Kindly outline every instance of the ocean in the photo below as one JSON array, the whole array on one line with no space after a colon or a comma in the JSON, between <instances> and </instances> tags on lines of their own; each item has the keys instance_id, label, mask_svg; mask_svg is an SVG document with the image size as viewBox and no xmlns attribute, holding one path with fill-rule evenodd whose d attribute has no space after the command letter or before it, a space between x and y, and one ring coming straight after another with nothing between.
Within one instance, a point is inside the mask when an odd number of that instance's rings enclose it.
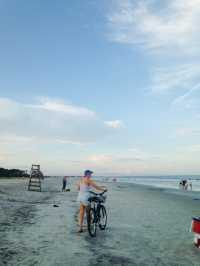
<instances>
[{"instance_id":1,"label":"ocean","mask_svg":"<svg viewBox=\"0 0 200 266\"><path fill-rule=\"evenodd\" d=\"M111 182L131 183L132 183L151 186L154 187L162 188L179 189L179 183L182 178L189 180L192 184L192 190L195 191L200 191L200 176L194 175L196 176L193 175L189 176L132 176L106 177L97 177L95 178L102 181Z\"/></svg>"}]
</instances>

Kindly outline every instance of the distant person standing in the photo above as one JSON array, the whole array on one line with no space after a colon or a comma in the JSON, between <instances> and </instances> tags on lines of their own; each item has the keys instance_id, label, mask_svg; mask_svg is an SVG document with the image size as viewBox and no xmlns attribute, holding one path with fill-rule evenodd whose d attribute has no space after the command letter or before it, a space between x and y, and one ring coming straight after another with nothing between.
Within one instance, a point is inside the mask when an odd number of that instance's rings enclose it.
<instances>
[{"instance_id":1,"label":"distant person standing","mask_svg":"<svg viewBox=\"0 0 200 266\"><path fill-rule=\"evenodd\" d=\"M64 175L62 182L63 180L62 192L66 191L67 182L67 178L69 177L65 176Z\"/></svg>"}]
</instances>

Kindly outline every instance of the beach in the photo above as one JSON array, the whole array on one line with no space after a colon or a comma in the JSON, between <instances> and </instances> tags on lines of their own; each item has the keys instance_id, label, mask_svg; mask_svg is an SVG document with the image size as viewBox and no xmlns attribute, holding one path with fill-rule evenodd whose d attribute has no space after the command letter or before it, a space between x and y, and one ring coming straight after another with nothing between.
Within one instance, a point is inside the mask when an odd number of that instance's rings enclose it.
<instances>
[{"instance_id":1,"label":"beach","mask_svg":"<svg viewBox=\"0 0 200 266\"><path fill-rule=\"evenodd\" d=\"M53 177L42 180L42 193L38 192L27 191L28 180L0 180L0 265L22 265L26 266L39 265L43 266L66 265L76 266L80 265L97 266L105 265L174 266L200 265L200 250L193 246L193 234L189 232L192 216L200 216L200 192L187 192L170 189L155 188L143 185L122 183L102 183L108 187L106 207L108 212L108 228L104 231L97 230L97 238L91 238L86 231L81 234L77 234L77 215L78 205L76 201L77 195L75 182L71 182L71 192L61 192L62 178Z\"/></svg>"}]
</instances>

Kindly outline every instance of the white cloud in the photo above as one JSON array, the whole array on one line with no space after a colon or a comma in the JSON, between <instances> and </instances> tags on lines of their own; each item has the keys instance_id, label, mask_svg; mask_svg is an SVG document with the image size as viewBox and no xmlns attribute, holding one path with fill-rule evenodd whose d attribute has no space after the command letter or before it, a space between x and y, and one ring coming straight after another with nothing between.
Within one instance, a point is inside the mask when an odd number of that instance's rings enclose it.
<instances>
[{"instance_id":1,"label":"white cloud","mask_svg":"<svg viewBox=\"0 0 200 266\"><path fill-rule=\"evenodd\" d=\"M108 17L108 22L110 30L109 37L113 41L131 45L135 48L139 48L153 56L151 67L151 83L150 88L153 93L161 93L165 92L173 94L176 90L177 95L173 95L172 105L181 105L188 108L193 108L194 99L193 92L199 89L200 79L200 66L199 62L200 52L199 48L200 42L199 26L200 24L200 0L165 0L161 1L155 0L142 0L138 1L130 0L115 0L111 11Z\"/></svg>"},{"instance_id":2,"label":"white cloud","mask_svg":"<svg viewBox=\"0 0 200 266\"><path fill-rule=\"evenodd\" d=\"M83 143L83 142L74 141L59 139L55 139L56 142L62 144L70 144L80 146L88 145L89 144L93 144L93 142L90 142L86 143L88 142Z\"/></svg>"},{"instance_id":3,"label":"white cloud","mask_svg":"<svg viewBox=\"0 0 200 266\"><path fill-rule=\"evenodd\" d=\"M41 97L43 98L39 98L39 103L34 105L27 105L28 107L37 108L49 111L55 112L62 113L66 115L73 116L79 116L94 117L96 116L95 112L92 111L86 108L77 106L71 104L67 104L60 100L59 99L57 100L49 98Z\"/></svg>"},{"instance_id":4,"label":"white cloud","mask_svg":"<svg viewBox=\"0 0 200 266\"><path fill-rule=\"evenodd\" d=\"M70 104L66 104L57 100L46 98L41 99L35 103L21 103L10 99L0 98L0 142L4 144L14 142L24 144L28 141L34 143L38 142L40 143L51 142L51 141L64 144L78 145L94 143L94 142L105 137L111 133L102 120L98 118L97 114L93 111L86 108Z\"/></svg>"},{"instance_id":5,"label":"white cloud","mask_svg":"<svg viewBox=\"0 0 200 266\"><path fill-rule=\"evenodd\" d=\"M181 65L178 65L166 68L167 67L157 68L152 71L152 91L157 93L157 92L161 93L179 89L178 90L182 91L192 87L199 81L200 71L200 64L185 64Z\"/></svg>"},{"instance_id":6,"label":"white cloud","mask_svg":"<svg viewBox=\"0 0 200 266\"><path fill-rule=\"evenodd\" d=\"M115 120L111 121L107 121L103 122L106 123L104 124L111 128L118 129L118 128L122 128L123 126L123 122L120 120Z\"/></svg>"},{"instance_id":7,"label":"white cloud","mask_svg":"<svg viewBox=\"0 0 200 266\"><path fill-rule=\"evenodd\" d=\"M175 0L163 1L161 2L157 0L152 1L148 0L143 0L139 1L129 0L119 1L114 1L115 4L114 9L115 11L110 14L108 18L111 29L111 39L118 42L132 44L138 44L153 51L156 51L165 49L178 48L177 52L182 52L190 54L198 50L200 39L198 35L198 27L200 20L200 0Z\"/></svg>"},{"instance_id":8,"label":"white cloud","mask_svg":"<svg viewBox=\"0 0 200 266\"><path fill-rule=\"evenodd\" d=\"M19 143L17 142L23 143L27 143L31 142L34 138L33 137L17 136L13 134L8 135L10 134L2 135L1 133L0 138L0 143L8 144L9 143Z\"/></svg>"}]
</instances>

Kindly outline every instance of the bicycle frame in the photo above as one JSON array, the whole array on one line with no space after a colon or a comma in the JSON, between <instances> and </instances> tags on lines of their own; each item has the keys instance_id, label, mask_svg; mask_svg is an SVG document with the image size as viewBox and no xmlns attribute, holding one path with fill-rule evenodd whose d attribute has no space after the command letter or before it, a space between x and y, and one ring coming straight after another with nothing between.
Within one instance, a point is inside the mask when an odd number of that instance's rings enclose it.
<instances>
[{"instance_id":1,"label":"bicycle frame","mask_svg":"<svg viewBox=\"0 0 200 266\"><path fill-rule=\"evenodd\" d=\"M100 219L100 208L103 204L99 202L91 202L90 204L90 208L93 208L94 209L95 217L94 216L95 219L94 221L97 225L99 223Z\"/></svg>"},{"instance_id":2,"label":"bicycle frame","mask_svg":"<svg viewBox=\"0 0 200 266\"><path fill-rule=\"evenodd\" d=\"M88 206L88 210L87 208L88 214L87 218L88 224L88 229L89 233L92 237L96 236L96 229L98 225L102 231L103 230L104 230L106 226L107 220L107 216L105 206L104 207L105 198L101 198L105 192L99 194L92 192L90 193L94 195L94 196L89 199L90 204ZM102 217L105 215L106 219L106 221L104 225L101 224L101 211L102 207L104 211L102 212L104 213ZM91 224L91 218L89 217L93 217L92 220L93 221L92 223L95 227L94 232L92 232L90 228ZM94 216L89 216L91 215L90 209L92 211L93 215Z\"/></svg>"}]
</instances>

